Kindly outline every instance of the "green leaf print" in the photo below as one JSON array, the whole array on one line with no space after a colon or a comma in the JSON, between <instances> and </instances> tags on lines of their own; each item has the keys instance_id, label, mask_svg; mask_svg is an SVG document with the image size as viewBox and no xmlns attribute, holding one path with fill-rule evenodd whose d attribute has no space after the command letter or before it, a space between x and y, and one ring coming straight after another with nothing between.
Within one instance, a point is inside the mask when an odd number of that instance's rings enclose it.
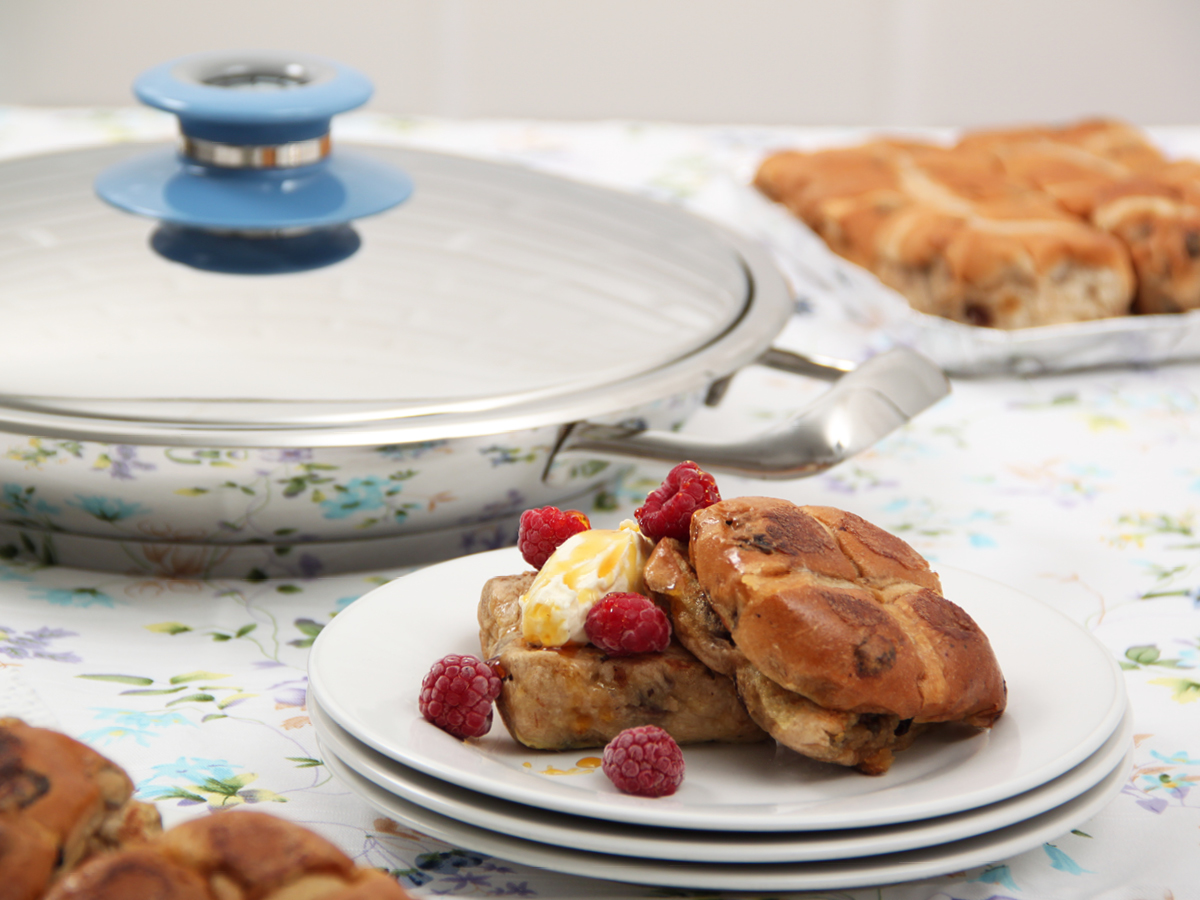
<instances>
[{"instance_id":1,"label":"green leaf print","mask_svg":"<svg viewBox=\"0 0 1200 900\"><path fill-rule=\"evenodd\" d=\"M1121 662L1122 668L1128 670L1135 669L1146 666L1154 666L1168 668L1180 668L1180 659L1162 659L1160 649L1155 645L1138 645L1128 648L1125 653L1126 661Z\"/></svg>"},{"instance_id":2,"label":"green leaf print","mask_svg":"<svg viewBox=\"0 0 1200 900\"><path fill-rule=\"evenodd\" d=\"M317 759L302 757L287 757L285 758L297 764L296 768L304 768L322 766L324 761Z\"/></svg>"},{"instance_id":3,"label":"green leaf print","mask_svg":"<svg viewBox=\"0 0 1200 900\"><path fill-rule=\"evenodd\" d=\"M191 627L179 622L170 621L166 622L156 623L144 626L147 630L157 633L165 633L171 635L179 634L189 632L193 630Z\"/></svg>"},{"instance_id":4,"label":"green leaf print","mask_svg":"<svg viewBox=\"0 0 1200 900\"><path fill-rule=\"evenodd\" d=\"M197 803L206 803L207 799L200 795L190 792L178 787L175 787L156 795L155 800L161 800L176 799L189 801Z\"/></svg>"},{"instance_id":5,"label":"green leaf print","mask_svg":"<svg viewBox=\"0 0 1200 900\"><path fill-rule=\"evenodd\" d=\"M1127 649L1125 655L1130 660L1139 665L1153 665L1159 658L1161 654L1156 645L1138 645Z\"/></svg>"},{"instance_id":6,"label":"green leaf print","mask_svg":"<svg viewBox=\"0 0 1200 900\"><path fill-rule=\"evenodd\" d=\"M225 673L218 673L201 670L174 676L168 680L173 685L185 684L189 682L204 680L214 680L230 677Z\"/></svg>"},{"instance_id":7,"label":"green leaf print","mask_svg":"<svg viewBox=\"0 0 1200 900\"><path fill-rule=\"evenodd\" d=\"M174 699L165 704L169 707L177 704L191 702L211 702L215 699L214 695L205 693L197 693Z\"/></svg>"},{"instance_id":8,"label":"green leaf print","mask_svg":"<svg viewBox=\"0 0 1200 900\"><path fill-rule=\"evenodd\" d=\"M139 676L134 676L114 674L85 674L74 677L89 680L104 681L132 685L144 686L153 684L153 679Z\"/></svg>"},{"instance_id":9,"label":"green leaf print","mask_svg":"<svg viewBox=\"0 0 1200 900\"><path fill-rule=\"evenodd\" d=\"M294 624L306 637L298 639L288 642L291 647L304 648L310 647L323 629L324 625L307 618L295 619Z\"/></svg>"}]
</instances>

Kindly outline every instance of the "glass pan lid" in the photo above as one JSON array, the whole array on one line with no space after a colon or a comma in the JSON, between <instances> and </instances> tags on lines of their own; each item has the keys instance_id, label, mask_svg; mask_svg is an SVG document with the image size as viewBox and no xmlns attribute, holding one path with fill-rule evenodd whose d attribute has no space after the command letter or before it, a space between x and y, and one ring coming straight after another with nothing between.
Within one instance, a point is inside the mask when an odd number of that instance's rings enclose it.
<instances>
[{"instance_id":1,"label":"glass pan lid","mask_svg":"<svg viewBox=\"0 0 1200 900\"><path fill-rule=\"evenodd\" d=\"M678 363L717 341L745 318L754 291L743 253L716 227L672 207L515 168L438 154L380 148L367 151L408 171L417 186L411 201L389 212L353 223L363 242L357 253L340 263L299 274L251 276L200 271L162 258L148 246L155 222L114 210L93 196L92 181L100 170L147 147L125 145L13 160L0 165L0 318L9 337L0 360L0 408L86 418L281 428L505 409L599 390ZM764 349L787 313L776 310L754 339ZM726 372L745 363L756 353L740 345Z\"/></svg>"}]
</instances>

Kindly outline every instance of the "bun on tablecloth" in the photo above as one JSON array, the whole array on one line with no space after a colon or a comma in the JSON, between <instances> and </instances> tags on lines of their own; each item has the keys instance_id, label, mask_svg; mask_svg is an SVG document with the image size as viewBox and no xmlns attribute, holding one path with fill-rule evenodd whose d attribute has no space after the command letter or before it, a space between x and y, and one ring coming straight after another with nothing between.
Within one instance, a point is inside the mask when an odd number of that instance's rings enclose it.
<instances>
[{"instance_id":1,"label":"bun on tablecloth","mask_svg":"<svg viewBox=\"0 0 1200 900\"><path fill-rule=\"evenodd\" d=\"M95 855L142 842L161 832L161 820L154 806L132 800L133 786L125 770L92 749L60 732L30 726L16 718L0 718L0 892L6 900L30 900L41 896L49 885Z\"/></svg>"},{"instance_id":2,"label":"bun on tablecloth","mask_svg":"<svg viewBox=\"0 0 1200 900\"><path fill-rule=\"evenodd\" d=\"M710 667L733 678L753 719L781 743L814 758L856 767L871 774L887 771L894 752L908 746L923 726L951 721L987 728L1003 713L1006 700L1005 682L986 636L968 614L941 595L941 582L922 557L902 540L848 512L826 507L801 507L784 500L754 497L723 501L693 514L689 544L667 539L658 543L644 571L647 587L670 608L678 639Z\"/></svg>"},{"instance_id":3,"label":"bun on tablecloth","mask_svg":"<svg viewBox=\"0 0 1200 900\"><path fill-rule=\"evenodd\" d=\"M404 900L410 896L393 878L378 870L361 867L330 842L303 827L274 816L253 811L234 810L215 813L174 826L152 842L133 849L104 855L77 869L53 888L45 900L276 900Z\"/></svg>"}]
</instances>

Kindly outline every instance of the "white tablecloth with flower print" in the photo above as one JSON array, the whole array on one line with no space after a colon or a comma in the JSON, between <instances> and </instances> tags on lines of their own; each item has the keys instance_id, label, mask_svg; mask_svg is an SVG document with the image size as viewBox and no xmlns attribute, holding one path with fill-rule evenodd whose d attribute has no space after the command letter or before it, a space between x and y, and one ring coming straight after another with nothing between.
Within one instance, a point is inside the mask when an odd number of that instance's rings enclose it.
<instances>
[{"instance_id":1,"label":"white tablecloth with flower print","mask_svg":"<svg viewBox=\"0 0 1200 900\"><path fill-rule=\"evenodd\" d=\"M827 897L897 900L1200 897L1200 753L1200 363L1178 363L1042 376L955 380L952 395L864 454L815 478L767 485L722 477L722 494L770 493L800 502L843 506L904 537L933 562L986 575L1038 598L1088 627L1124 667L1135 720L1135 765L1120 796L1085 826L1017 857L922 882L822 894ZM298 821L327 836L365 864L386 868L417 896L650 897L693 895L558 875L451 847L376 814L334 779L322 764L305 708L307 648L332 616L401 570L324 575L317 559L286 578L202 579L113 574L46 564L19 543L0 546L0 711L15 711L84 740L129 769L140 798L157 803L167 825L209 810L249 803ZM610 123L459 122L356 114L335 124L335 135L498 158L643 193L721 218L731 184L744 183L762 152L775 146L854 137L849 132ZM0 157L120 140L170 138L174 120L145 110L52 110L0 108ZM798 408L806 395L789 376L754 370L738 377L721 407L702 411L687 427L700 433L761 426ZM780 344L805 351L860 360L888 339L818 295L804 295ZM592 522L608 527L627 517L667 468L645 465L593 499ZM95 514L121 516L120 506L105 502L105 481L149 477L156 462L117 458L95 469ZM15 477L0 486L0 518L8 522L28 513L23 484ZM50 455L34 441L0 448L0 455L32 467L50 464ZM1200 151L1200 130L1176 129L1157 136L1178 152Z\"/></svg>"}]
</instances>

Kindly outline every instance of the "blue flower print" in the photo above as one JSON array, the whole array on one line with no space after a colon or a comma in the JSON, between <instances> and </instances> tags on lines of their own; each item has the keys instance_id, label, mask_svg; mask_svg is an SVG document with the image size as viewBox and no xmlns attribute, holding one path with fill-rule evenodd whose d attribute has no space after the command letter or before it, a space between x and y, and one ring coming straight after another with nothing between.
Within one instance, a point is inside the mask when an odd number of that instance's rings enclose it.
<instances>
[{"instance_id":1,"label":"blue flower print","mask_svg":"<svg viewBox=\"0 0 1200 900\"><path fill-rule=\"evenodd\" d=\"M99 520L108 523L115 523L132 516L148 514L152 511L138 503L130 503L118 498L100 496L76 494L77 502L68 500L68 505L82 509Z\"/></svg>"},{"instance_id":2,"label":"blue flower print","mask_svg":"<svg viewBox=\"0 0 1200 900\"><path fill-rule=\"evenodd\" d=\"M357 512L379 509L385 506L384 489L395 491L396 487L385 479L375 476L351 479L345 486L339 486L336 497L320 502L325 519L341 519L346 518Z\"/></svg>"},{"instance_id":3,"label":"blue flower print","mask_svg":"<svg viewBox=\"0 0 1200 900\"><path fill-rule=\"evenodd\" d=\"M149 713L133 710L100 708L96 710L98 720L111 720L112 724L93 729L80 736L85 743L96 744L107 744L126 738L134 738L140 746L149 746L151 740L157 736L157 731L173 725L194 725L178 712Z\"/></svg>"},{"instance_id":4,"label":"blue flower print","mask_svg":"<svg viewBox=\"0 0 1200 900\"><path fill-rule=\"evenodd\" d=\"M152 767L153 775L138 784L137 791L142 797L151 799L157 796L173 793L175 782L199 784L211 779L216 780L228 780L237 776L233 766L225 760L220 760L181 756L175 762L162 764ZM169 781L171 784L154 784L161 781Z\"/></svg>"},{"instance_id":5,"label":"blue flower print","mask_svg":"<svg viewBox=\"0 0 1200 900\"><path fill-rule=\"evenodd\" d=\"M82 608L94 606L115 607L114 598L96 588L77 588L73 589L53 588L36 588L30 590L29 595L34 598L46 600L55 605Z\"/></svg>"},{"instance_id":6,"label":"blue flower print","mask_svg":"<svg viewBox=\"0 0 1200 900\"><path fill-rule=\"evenodd\" d=\"M1006 864L986 867L977 877L968 879L967 881L991 884L997 884L1014 891L1020 891L1013 878L1010 867Z\"/></svg>"},{"instance_id":7,"label":"blue flower print","mask_svg":"<svg viewBox=\"0 0 1200 900\"><path fill-rule=\"evenodd\" d=\"M19 485L14 483L5 483L0 489L0 509L27 516L36 513L47 515L57 515L61 510L42 499L34 497L35 488L31 487L23 488Z\"/></svg>"},{"instance_id":8,"label":"blue flower print","mask_svg":"<svg viewBox=\"0 0 1200 900\"><path fill-rule=\"evenodd\" d=\"M478 853L457 849L447 851L423 853L417 857L416 864L419 869L429 872L447 873L460 871L464 868L472 868L480 866L488 857Z\"/></svg>"},{"instance_id":9,"label":"blue flower print","mask_svg":"<svg viewBox=\"0 0 1200 900\"><path fill-rule=\"evenodd\" d=\"M1050 859L1052 868L1074 875L1089 874L1095 874L1090 870L1084 868L1066 853L1054 845L1048 843L1043 845L1044 850Z\"/></svg>"},{"instance_id":10,"label":"blue flower print","mask_svg":"<svg viewBox=\"0 0 1200 900\"><path fill-rule=\"evenodd\" d=\"M138 786L139 794L157 801L176 800L181 807L205 804L212 810L247 804L267 802L287 802L287 798L267 789L246 787L258 779L258 775L250 772L236 773L226 761L181 757L176 763L154 768L156 774ZM168 777L176 780L172 785L150 784L159 779Z\"/></svg>"}]
</instances>

